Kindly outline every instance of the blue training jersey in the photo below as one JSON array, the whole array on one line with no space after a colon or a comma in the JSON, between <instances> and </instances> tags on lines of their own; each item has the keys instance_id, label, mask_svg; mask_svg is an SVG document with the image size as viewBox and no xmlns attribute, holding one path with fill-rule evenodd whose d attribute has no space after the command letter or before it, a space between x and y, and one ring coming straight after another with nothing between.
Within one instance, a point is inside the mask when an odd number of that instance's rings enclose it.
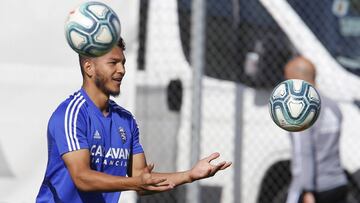
<instances>
[{"instance_id":1,"label":"blue training jersey","mask_svg":"<svg viewBox=\"0 0 360 203\"><path fill-rule=\"evenodd\" d=\"M81 149L88 149L91 155L90 160L90 165L91 169L108 174L116 176L126 176L129 162L129 160L133 154L143 153L143 149L139 142L139 134L138 127L134 118L130 112L119 106L113 101L109 100L109 114L105 117L88 96L85 91L81 89L66 100L58 107L52 115L49 121L47 134L48 144L48 162L45 176L36 200L37 203L49 203L53 202L58 203L107 203L118 202L120 196L120 192L109 192L105 193L97 192L83 192L77 189L62 158L63 154Z\"/></svg>"}]
</instances>

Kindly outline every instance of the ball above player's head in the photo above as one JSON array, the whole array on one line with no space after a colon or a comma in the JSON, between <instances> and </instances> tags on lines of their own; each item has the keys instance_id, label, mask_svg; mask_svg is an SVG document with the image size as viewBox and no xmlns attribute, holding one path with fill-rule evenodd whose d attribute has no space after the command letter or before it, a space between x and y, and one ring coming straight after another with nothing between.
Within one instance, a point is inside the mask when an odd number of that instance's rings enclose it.
<instances>
[{"instance_id":1,"label":"ball above player's head","mask_svg":"<svg viewBox=\"0 0 360 203\"><path fill-rule=\"evenodd\" d=\"M321 105L321 101L320 96L316 89L309 83L303 80L294 79L290 79L282 82L275 87L271 94L269 101L269 109L272 120L280 127L285 130L294 132L297 131L301 131L306 129L313 125L317 119L320 113Z\"/></svg>"},{"instance_id":2,"label":"ball above player's head","mask_svg":"<svg viewBox=\"0 0 360 203\"><path fill-rule=\"evenodd\" d=\"M72 11L70 12L65 24L65 35L68 43L73 50L82 55L92 57L97 57L105 54L111 50L119 41L121 32L120 20L116 14L110 7L103 3L91 1L88 1L83 3Z\"/></svg>"}]
</instances>

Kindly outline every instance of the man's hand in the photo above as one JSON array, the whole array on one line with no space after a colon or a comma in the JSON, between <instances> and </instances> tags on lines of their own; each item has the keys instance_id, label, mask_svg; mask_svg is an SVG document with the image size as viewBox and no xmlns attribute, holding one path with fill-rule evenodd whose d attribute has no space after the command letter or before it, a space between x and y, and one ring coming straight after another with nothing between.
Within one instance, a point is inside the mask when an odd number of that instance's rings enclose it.
<instances>
[{"instance_id":1,"label":"man's hand","mask_svg":"<svg viewBox=\"0 0 360 203\"><path fill-rule=\"evenodd\" d=\"M314 193L309 192L305 192L303 196L303 203L315 203L315 198L313 194Z\"/></svg>"},{"instance_id":2,"label":"man's hand","mask_svg":"<svg viewBox=\"0 0 360 203\"><path fill-rule=\"evenodd\" d=\"M154 165L153 164L149 164L143 169L143 173L139 176L140 180L140 191L138 191L141 195L154 193L155 192L161 192L173 189L175 185L174 184L169 182L166 178L160 177L154 177L151 173L154 167Z\"/></svg>"},{"instance_id":3,"label":"man's hand","mask_svg":"<svg viewBox=\"0 0 360 203\"><path fill-rule=\"evenodd\" d=\"M219 170L223 170L229 167L232 163L230 162L223 161L219 163L216 165L211 164L210 162L215 159L219 157L221 155L218 153L214 153L209 156L201 160L191 169L189 174L191 182L202 179L210 177L215 175Z\"/></svg>"}]
</instances>

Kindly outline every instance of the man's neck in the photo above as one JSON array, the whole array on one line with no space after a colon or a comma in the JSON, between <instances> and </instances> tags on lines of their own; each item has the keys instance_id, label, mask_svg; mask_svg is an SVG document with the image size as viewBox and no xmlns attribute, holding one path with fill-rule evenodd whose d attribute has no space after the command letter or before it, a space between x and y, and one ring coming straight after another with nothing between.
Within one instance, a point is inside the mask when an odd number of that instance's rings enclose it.
<instances>
[{"instance_id":1,"label":"man's neck","mask_svg":"<svg viewBox=\"0 0 360 203\"><path fill-rule=\"evenodd\" d=\"M100 90L95 86L94 86L89 83L83 83L83 85L82 87L85 91L94 104L98 107L101 112L106 116L108 113L108 105L109 95L107 95Z\"/></svg>"}]
</instances>

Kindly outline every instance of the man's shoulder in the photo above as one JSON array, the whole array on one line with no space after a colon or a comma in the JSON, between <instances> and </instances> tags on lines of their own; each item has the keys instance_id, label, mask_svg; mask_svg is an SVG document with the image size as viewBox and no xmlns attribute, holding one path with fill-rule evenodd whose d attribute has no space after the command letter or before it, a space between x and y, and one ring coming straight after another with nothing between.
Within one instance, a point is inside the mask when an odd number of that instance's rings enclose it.
<instances>
[{"instance_id":1,"label":"man's shoulder","mask_svg":"<svg viewBox=\"0 0 360 203\"><path fill-rule=\"evenodd\" d=\"M85 107L85 105L82 105L85 103L85 99L82 96L80 91L77 91L60 103L53 113L50 119L50 120L62 119L66 116L65 115L69 116L75 114L77 114L82 112L84 111L79 111Z\"/></svg>"},{"instance_id":2,"label":"man's shoulder","mask_svg":"<svg viewBox=\"0 0 360 203\"><path fill-rule=\"evenodd\" d=\"M113 100L109 100L109 103L114 112L118 114L122 117L132 118L134 117L132 113L130 111L119 105L115 102Z\"/></svg>"},{"instance_id":3,"label":"man's shoulder","mask_svg":"<svg viewBox=\"0 0 360 203\"><path fill-rule=\"evenodd\" d=\"M323 95L321 96L322 110L323 110L327 108L331 109L333 111L337 114L341 114L341 112L338 102L333 99L327 96Z\"/></svg>"},{"instance_id":4,"label":"man's shoulder","mask_svg":"<svg viewBox=\"0 0 360 203\"><path fill-rule=\"evenodd\" d=\"M321 102L323 103L330 104L328 103L335 104L336 104L336 101L326 95L322 94L324 95L321 95Z\"/></svg>"}]
</instances>

